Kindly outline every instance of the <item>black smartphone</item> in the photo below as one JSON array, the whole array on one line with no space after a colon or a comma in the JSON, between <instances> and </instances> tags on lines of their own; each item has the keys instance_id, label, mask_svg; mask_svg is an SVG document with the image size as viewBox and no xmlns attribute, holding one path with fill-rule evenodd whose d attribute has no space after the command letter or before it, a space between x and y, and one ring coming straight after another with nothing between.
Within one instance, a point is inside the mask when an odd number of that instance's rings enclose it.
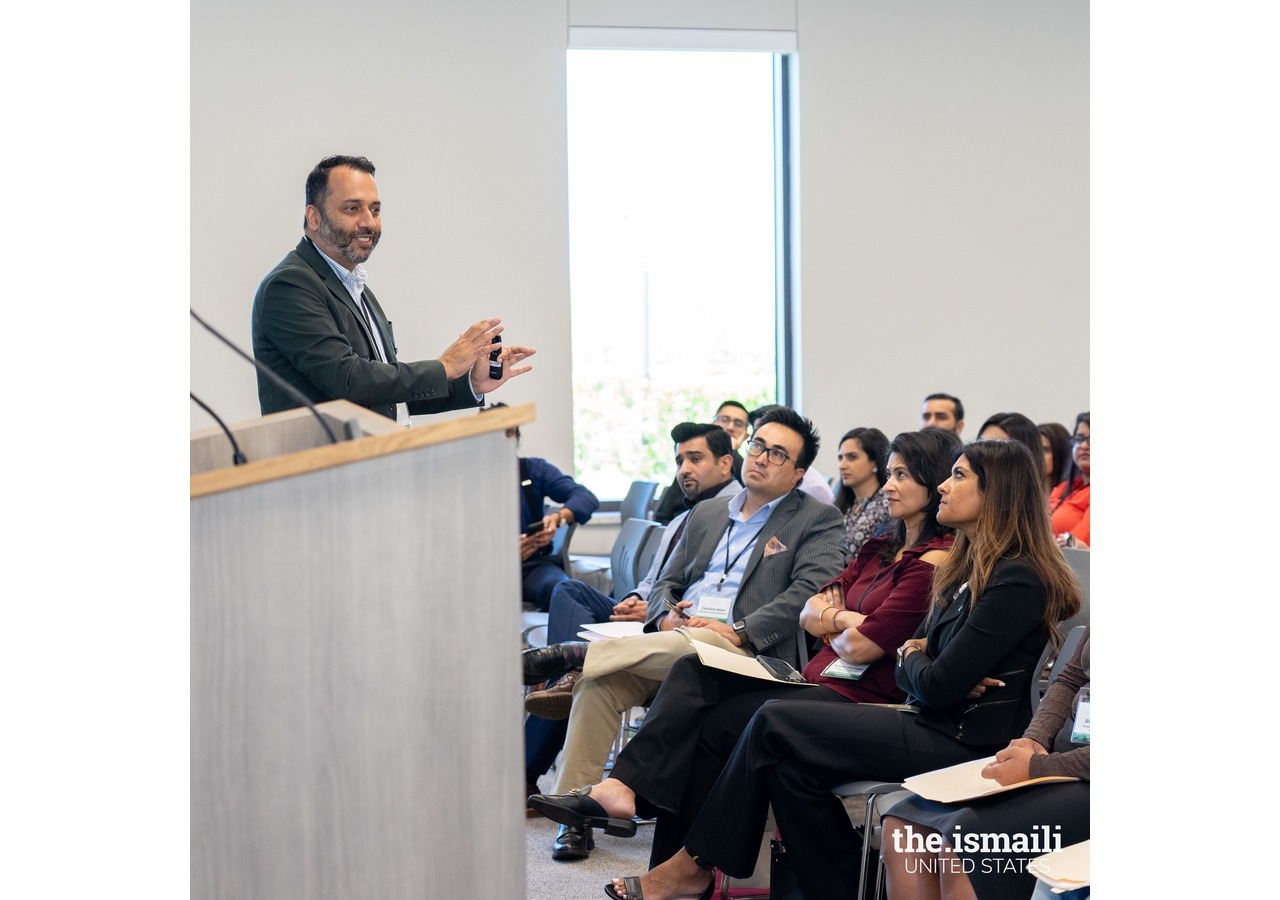
<instances>
[{"instance_id":1,"label":"black smartphone","mask_svg":"<svg viewBox=\"0 0 1280 900\"><path fill-rule=\"evenodd\" d=\"M497 380L502 378L503 372L503 364L500 360L501 346L491 351L489 359L489 372L490 378ZM495 335L492 339L491 344L501 344L501 339L500 335Z\"/></svg>"},{"instance_id":2,"label":"black smartphone","mask_svg":"<svg viewBox=\"0 0 1280 900\"><path fill-rule=\"evenodd\" d=\"M529 527L525 529L524 534L530 536L539 532L544 528L544 520L539 520L532 523Z\"/></svg>"}]
</instances>

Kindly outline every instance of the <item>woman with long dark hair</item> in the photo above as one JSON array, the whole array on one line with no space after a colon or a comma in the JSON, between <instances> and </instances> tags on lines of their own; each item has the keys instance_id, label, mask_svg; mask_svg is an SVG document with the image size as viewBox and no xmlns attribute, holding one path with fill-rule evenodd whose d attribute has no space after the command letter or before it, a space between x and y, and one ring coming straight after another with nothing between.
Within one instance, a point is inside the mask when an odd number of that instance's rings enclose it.
<instances>
[{"instance_id":1,"label":"woman with long dark hair","mask_svg":"<svg viewBox=\"0 0 1280 900\"><path fill-rule=\"evenodd\" d=\"M1030 719L1030 681L1045 643L1058 636L1057 623L1079 611L1082 590L1053 540L1045 508L1039 460L1019 441L978 441L967 445L942 486L938 521L958 531L952 551L934 572L931 611L916 635L897 650L896 681L909 697L905 708L796 699L770 700L753 716L675 855L643 876L616 880L606 889L613 897L655 900L709 895L714 867L734 877L748 876L755 867L763 825L771 804L801 891L812 899L848 895L859 878L857 840L842 802L829 791L838 784L857 779L896 780L993 754L1023 732Z\"/></svg>"},{"instance_id":2,"label":"woman with long dark hair","mask_svg":"<svg viewBox=\"0 0 1280 900\"><path fill-rule=\"evenodd\" d=\"M1038 425L1044 462L1045 489L1047 494L1051 493L1054 487L1058 484L1061 474L1067 466L1071 451L1071 433L1059 422L1046 422Z\"/></svg>"},{"instance_id":3,"label":"woman with long dark hair","mask_svg":"<svg viewBox=\"0 0 1280 900\"><path fill-rule=\"evenodd\" d=\"M859 427L850 430L842 437L838 449L838 476L841 484L835 495L834 502L844 516L844 540L846 547L846 564L856 558L859 550L866 540L880 533L888 524L890 518L888 501L882 490L887 477L884 462L887 457L888 438L878 429Z\"/></svg>"}]
</instances>

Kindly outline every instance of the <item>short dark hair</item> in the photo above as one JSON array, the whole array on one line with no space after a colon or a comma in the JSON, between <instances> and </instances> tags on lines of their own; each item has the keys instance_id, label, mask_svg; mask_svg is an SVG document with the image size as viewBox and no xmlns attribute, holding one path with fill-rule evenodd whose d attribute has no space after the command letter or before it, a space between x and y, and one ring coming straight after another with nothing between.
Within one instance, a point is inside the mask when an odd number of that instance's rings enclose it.
<instances>
[{"instance_id":1,"label":"short dark hair","mask_svg":"<svg viewBox=\"0 0 1280 900\"><path fill-rule=\"evenodd\" d=\"M332 169L341 166L352 168L366 173L371 176L375 175L375 168L372 162L363 156L331 155L321 160L308 174L305 185L305 204L321 210L329 192L329 174Z\"/></svg>"},{"instance_id":2,"label":"short dark hair","mask_svg":"<svg viewBox=\"0 0 1280 900\"><path fill-rule=\"evenodd\" d=\"M841 437L837 450L845 441L852 440L857 441L863 452L872 460L876 467L875 474L879 487L883 487L887 479L887 472L885 464L886 452L889 440L878 428L856 427L847 432ZM856 499L852 489L841 483L835 495L834 503L843 513L847 513L853 506Z\"/></svg>"},{"instance_id":3,"label":"short dark hair","mask_svg":"<svg viewBox=\"0 0 1280 900\"><path fill-rule=\"evenodd\" d=\"M932 400L940 400L949 401L954 404L954 413L956 421L962 421L964 418L964 410L963 405L959 398L945 393L934 393L925 397L923 402L926 403Z\"/></svg>"},{"instance_id":4,"label":"short dark hair","mask_svg":"<svg viewBox=\"0 0 1280 900\"><path fill-rule=\"evenodd\" d=\"M1041 458L1043 450L1040 440L1040 431L1034 422L1027 416L1014 412L1000 412L992 415L984 422L978 433L978 439L983 439L982 434L987 428L992 426L1000 428L1013 440L1019 441L1027 446L1037 458Z\"/></svg>"},{"instance_id":5,"label":"short dark hair","mask_svg":"<svg viewBox=\"0 0 1280 900\"><path fill-rule=\"evenodd\" d=\"M736 407L743 411L744 415L748 414L747 407L739 401L732 399L728 399L719 404L716 411L718 413L728 406Z\"/></svg>"},{"instance_id":6,"label":"short dark hair","mask_svg":"<svg viewBox=\"0 0 1280 900\"><path fill-rule=\"evenodd\" d=\"M718 425L707 423L684 422L675 426L670 433L672 441L678 445L704 436L710 452L717 458L733 455L732 441L727 432Z\"/></svg>"},{"instance_id":7,"label":"short dark hair","mask_svg":"<svg viewBox=\"0 0 1280 900\"><path fill-rule=\"evenodd\" d=\"M936 518L941 498L938 486L950 478L952 467L966 447L961 438L953 432L938 428L927 428L923 430L899 433L888 445L883 462L886 468L890 454L897 453L902 459L911 477L928 491L928 503L918 544L923 544L936 537L952 533L953 529L938 523ZM886 549L886 559L891 558L906 542L906 524L898 520L892 543Z\"/></svg>"},{"instance_id":8,"label":"short dark hair","mask_svg":"<svg viewBox=\"0 0 1280 900\"><path fill-rule=\"evenodd\" d=\"M759 408L748 414L753 431L766 424L773 423L780 424L798 433L802 438L802 450L795 466L807 470L816 458L820 447L820 439L817 431L812 422L789 407L776 404L770 404Z\"/></svg>"}]
</instances>

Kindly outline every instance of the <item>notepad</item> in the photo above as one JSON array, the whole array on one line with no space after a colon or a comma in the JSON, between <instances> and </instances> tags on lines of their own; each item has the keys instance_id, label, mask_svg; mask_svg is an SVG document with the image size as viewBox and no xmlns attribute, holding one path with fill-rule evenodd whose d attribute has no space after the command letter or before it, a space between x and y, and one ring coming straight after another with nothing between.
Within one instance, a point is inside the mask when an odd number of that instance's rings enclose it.
<instances>
[{"instance_id":1,"label":"notepad","mask_svg":"<svg viewBox=\"0 0 1280 900\"><path fill-rule=\"evenodd\" d=\"M1046 776L1004 786L992 779L984 778L981 774L982 769L996 758L991 756L911 777L903 781L903 787L927 799L942 802L957 802L988 796L1037 784L1076 781L1081 779L1068 776Z\"/></svg>"},{"instance_id":2,"label":"notepad","mask_svg":"<svg viewBox=\"0 0 1280 900\"><path fill-rule=\"evenodd\" d=\"M643 634L644 623L632 621L592 623L583 625L578 635L582 640L591 641L615 639L620 637L637 636Z\"/></svg>"},{"instance_id":3,"label":"notepad","mask_svg":"<svg viewBox=\"0 0 1280 900\"><path fill-rule=\"evenodd\" d=\"M1067 846L1061 850L1036 857L1027 868L1039 879L1058 892L1078 889L1090 884L1090 841L1086 840L1079 843Z\"/></svg>"},{"instance_id":4,"label":"notepad","mask_svg":"<svg viewBox=\"0 0 1280 900\"><path fill-rule=\"evenodd\" d=\"M705 665L749 677L780 683L807 686L811 685L800 673L784 661L769 657L755 657L734 653L717 646L698 641L693 641L693 646L701 661Z\"/></svg>"}]
</instances>

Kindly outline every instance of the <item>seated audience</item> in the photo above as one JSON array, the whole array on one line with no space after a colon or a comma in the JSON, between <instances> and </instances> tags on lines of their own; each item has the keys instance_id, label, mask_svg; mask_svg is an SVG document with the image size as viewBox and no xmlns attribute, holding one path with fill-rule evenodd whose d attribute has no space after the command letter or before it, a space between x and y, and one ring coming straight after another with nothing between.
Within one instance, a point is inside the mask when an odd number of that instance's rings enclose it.
<instances>
[{"instance_id":1,"label":"seated audience","mask_svg":"<svg viewBox=\"0 0 1280 900\"><path fill-rule=\"evenodd\" d=\"M1069 776L1082 781L1036 785L963 804L934 802L915 795L895 805L886 813L881 844L890 900L966 900L1026 900L1037 884L1027 864L1043 853L1089 839L1089 771L1090 747L1086 706L1082 723L1078 703L1089 703L1089 632L1087 628L1082 643L1045 695L1023 737L1013 740L981 773L1002 786L1048 776ZM1044 835L1043 828L1052 828L1050 846L1042 839L1031 852L998 852L996 847L972 847L965 840L952 845L953 835L1008 835L1011 843L1020 835L1027 842ZM924 858L919 841L938 842L937 833L946 844L945 850Z\"/></svg>"},{"instance_id":2,"label":"seated audience","mask_svg":"<svg viewBox=\"0 0 1280 900\"><path fill-rule=\"evenodd\" d=\"M721 427L728 435L731 441L733 456L732 477L740 482L743 459L739 451L748 434L748 414L746 408L737 400L726 400L719 407L712 423ZM672 483L659 497L652 516L654 520L661 524L666 525L687 510L684 501L684 495L680 488L680 478L678 472Z\"/></svg>"},{"instance_id":3,"label":"seated audience","mask_svg":"<svg viewBox=\"0 0 1280 900\"><path fill-rule=\"evenodd\" d=\"M1053 541L1041 491L1039 461L1018 441L980 441L967 445L942 486L937 521L959 531L949 557L935 570L931 611L916 635L897 650L896 682L909 696L907 709L832 701L805 687L795 700L770 700L755 713L691 825L681 850L643 876L614 880L613 896L653 900L704 895L715 868L734 877L746 877L754 869L767 812L771 805L801 892L807 897L837 897L852 894L860 876L858 841L843 803L829 792L837 784L860 779L900 781L913 775L991 755L1024 731L1031 717L1029 680L1047 640L1058 634L1057 623L1079 611L1081 588ZM611 820L626 815L627 809L602 801L600 812Z\"/></svg>"},{"instance_id":4,"label":"seated audience","mask_svg":"<svg viewBox=\"0 0 1280 900\"><path fill-rule=\"evenodd\" d=\"M810 689L767 682L702 665L694 655L678 660L662 685L641 729L619 754L609 779L566 795L531 797L529 803L552 819L582 828L601 823L602 802L624 815L638 810L657 819L650 864L659 864L682 846L686 831L752 715L769 699L821 696L825 699L875 703L902 703L907 696L894 682L894 651L916 632L929 607L934 569L948 556L953 532L934 518L941 498L937 488L961 451L961 440L952 433L935 429L899 434L888 447L885 488L895 525L892 534L867 540L854 561L806 602L799 624L825 644L804 669L803 677L816 687Z\"/></svg>"},{"instance_id":5,"label":"seated audience","mask_svg":"<svg viewBox=\"0 0 1280 900\"><path fill-rule=\"evenodd\" d=\"M1064 426L1056 422L1049 422L1038 425L1044 457L1045 494L1050 493L1059 481L1060 475L1067 467L1071 451L1071 435Z\"/></svg>"},{"instance_id":6,"label":"seated audience","mask_svg":"<svg viewBox=\"0 0 1280 900\"><path fill-rule=\"evenodd\" d=\"M732 448L729 436L718 425L682 423L672 429L678 482L686 508L664 531L646 577L629 593L617 601L574 578L559 582L552 591L547 629L547 643L577 642L584 624L611 621L646 621L648 597L683 528L688 511L700 501L719 496L733 497L742 487L731 475ZM568 710L580 669L573 668L543 691L529 697L526 706L544 713L525 718L526 797L538 793L537 780L550 769L564 743ZM556 859L577 858L573 847L561 850ZM550 713L558 703L565 710L559 716ZM568 646L581 649L581 643L564 643Z\"/></svg>"},{"instance_id":7,"label":"seated audience","mask_svg":"<svg viewBox=\"0 0 1280 900\"><path fill-rule=\"evenodd\" d=\"M843 569L840 540L842 520L836 509L796 490L804 471L816 456L820 442L811 422L787 407L775 407L760 418L747 448L743 490L732 498L702 501L691 511L678 542L651 593L645 634L592 643L576 654L565 643L524 653L525 681L554 676L580 664L583 671L573 691L566 742L554 791L559 793L600 780L623 712L652 698L676 661L694 652L691 644L701 641L740 655L767 654L798 666L797 620L804 603ZM586 851L589 841L583 829L563 825L558 843L578 841Z\"/></svg>"},{"instance_id":8,"label":"seated audience","mask_svg":"<svg viewBox=\"0 0 1280 900\"><path fill-rule=\"evenodd\" d=\"M887 478L884 464L889 440L877 428L853 428L843 436L838 451L838 476L841 484L835 494L834 503L844 516L844 536L847 562L852 561L866 540L881 533L889 522L888 499L881 490Z\"/></svg>"},{"instance_id":9,"label":"seated audience","mask_svg":"<svg viewBox=\"0 0 1280 900\"><path fill-rule=\"evenodd\" d=\"M1090 415L1087 410L1077 417L1071 441L1072 451L1071 461L1064 474L1062 480L1050 494L1049 505L1053 530L1059 543L1064 546L1088 547L1090 543L1090 519L1089 515L1090 489Z\"/></svg>"},{"instance_id":10,"label":"seated audience","mask_svg":"<svg viewBox=\"0 0 1280 900\"><path fill-rule=\"evenodd\" d=\"M599 501L593 493L544 458L519 456L519 470L520 521L519 550L522 563L522 599L539 611L548 611L551 593L556 584L569 578L559 562L551 557L553 539L558 528L574 523L585 524L599 507ZM506 431L507 438L515 438L519 449L521 430L517 427ZM562 505L553 513L546 512L547 499ZM507 405L500 402L480 410L481 413Z\"/></svg>"}]
</instances>

